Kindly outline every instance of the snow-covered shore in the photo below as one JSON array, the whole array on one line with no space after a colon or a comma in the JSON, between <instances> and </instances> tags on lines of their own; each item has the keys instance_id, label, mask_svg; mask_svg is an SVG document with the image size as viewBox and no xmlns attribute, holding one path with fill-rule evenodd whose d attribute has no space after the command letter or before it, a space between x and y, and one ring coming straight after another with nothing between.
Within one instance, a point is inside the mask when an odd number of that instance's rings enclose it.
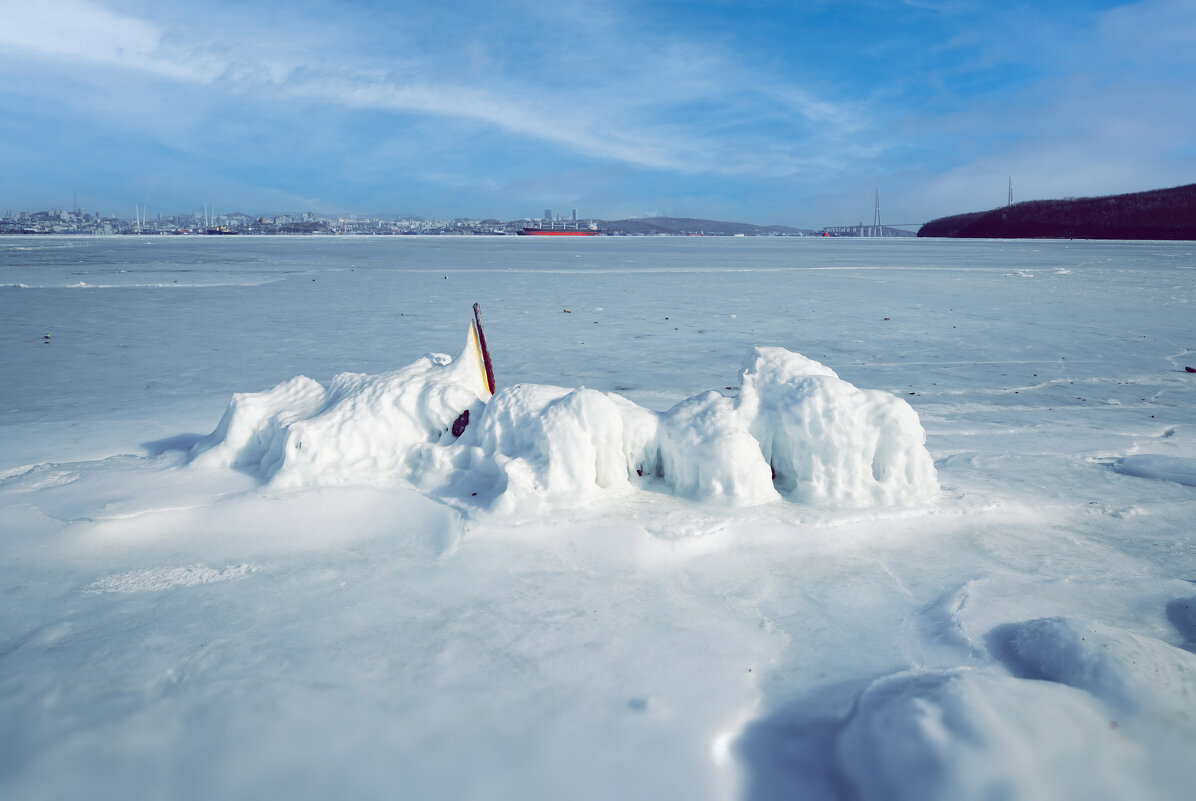
<instances>
[{"instance_id":1,"label":"snow-covered shore","mask_svg":"<svg viewBox=\"0 0 1196 801\"><path fill-rule=\"evenodd\" d=\"M1190 243L656 240L547 243L497 240L90 242L0 239L5 404L0 413L0 789L7 797L870 798L1185 798L1196 775L1187 758L1196 744L1196 377L1191 308L1196 299L1196 261ZM417 363L425 351L458 351L473 300L483 304L500 388L491 422L469 396L442 387L443 413L387 418L415 384L400 368L416 362L425 375L452 367L445 356ZM927 443L908 495L831 482L848 496L803 491L798 456L842 454L888 425ZM401 438L473 403L475 414L459 441ZM792 436L802 402L847 426L813 441ZM279 385L267 414L220 417L236 392L248 410ZM834 461L842 475L879 482L871 459ZM910 410L914 420L884 418L877 409Z\"/></svg>"}]
</instances>

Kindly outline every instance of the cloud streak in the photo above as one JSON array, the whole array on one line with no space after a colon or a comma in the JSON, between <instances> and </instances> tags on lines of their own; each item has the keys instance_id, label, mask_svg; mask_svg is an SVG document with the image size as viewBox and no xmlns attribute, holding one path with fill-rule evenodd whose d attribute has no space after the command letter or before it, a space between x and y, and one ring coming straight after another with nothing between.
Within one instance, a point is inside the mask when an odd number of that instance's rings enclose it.
<instances>
[{"instance_id":1,"label":"cloud streak","mask_svg":"<svg viewBox=\"0 0 1196 801\"><path fill-rule=\"evenodd\" d=\"M196 62L183 63L171 58L163 50L161 30L146 20L116 13L86 0L47 0L46 2L15 4L4 12L4 25L0 27L0 45L12 53L43 60L65 63L122 68L180 80L204 80L204 72L196 69Z\"/></svg>"},{"instance_id":2,"label":"cloud streak","mask_svg":"<svg viewBox=\"0 0 1196 801\"><path fill-rule=\"evenodd\" d=\"M805 161L773 145L762 157L736 151L738 142L704 134L702 121L677 120L673 111L697 100L708 105L714 118L733 113L747 99L801 123L815 123L846 134L860 123L846 107L818 99L798 87L784 84L767 88L764 76L752 75L725 54L677 41L630 42L622 35L615 42L592 39L581 56L547 46L537 57L545 72L565 76L544 81L511 72L483 53L482 60L500 68L493 74L475 76L474 84L396 76L387 64L346 66L274 46L263 48L260 41L242 49L212 47L188 30L165 31L147 20L117 14L85 0L57 0L48 6L25 7L0 36L0 42L45 60L119 68L246 95L263 93L352 108L439 116L473 121L587 157L621 162L638 167L689 172L705 171L767 174L804 169ZM411 61L409 55L400 72L416 76L438 71L435 60ZM608 74L602 84L590 85L586 78L602 64L614 64L615 80ZM636 54L640 67L619 66L620 56ZM274 59L259 59L254 53L265 48Z\"/></svg>"}]
</instances>

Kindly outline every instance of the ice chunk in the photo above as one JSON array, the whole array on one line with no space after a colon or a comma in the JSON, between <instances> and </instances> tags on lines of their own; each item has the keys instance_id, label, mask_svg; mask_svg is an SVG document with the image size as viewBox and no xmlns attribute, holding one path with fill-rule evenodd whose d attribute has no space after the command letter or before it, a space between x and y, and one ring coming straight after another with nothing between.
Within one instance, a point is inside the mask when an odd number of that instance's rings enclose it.
<instances>
[{"instance_id":1,"label":"ice chunk","mask_svg":"<svg viewBox=\"0 0 1196 801\"><path fill-rule=\"evenodd\" d=\"M462 359L455 361L443 354L429 354L399 371L375 375L343 373L334 377L325 405L314 415L291 423L279 462L262 464L264 474L279 486L367 483L408 478L418 463L422 445L452 438L450 430L454 421L465 409L477 414L482 408L480 379L470 362Z\"/></svg>"},{"instance_id":2,"label":"ice chunk","mask_svg":"<svg viewBox=\"0 0 1196 801\"><path fill-rule=\"evenodd\" d=\"M488 402L474 434L471 467L478 475L493 482L504 507L536 502L575 505L603 492L631 490L630 475L656 430L655 415L621 397L584 388L572 390L550 386L523 384L499 390Z\"/></svg>"},{"instance_id":3,"label":"ice chunk","mask_svg":"<svg viewBox=\"0 0 1196 801\"><path fill-rule=\"evenodd\" d=\"M325 387L305 376L297 376L264 392L235 394L215 430L194 445L192 450L193 464L209 467L257 467L271 454L270 461L277 458L275 454L291 424L312 414L323 405L326 397Z\"/></svg>"},{"instance_id":4,"label":"ice chunk","mask_svg":"<svg viewBox=\"0 0 1196 801\"><path fill-rule=\"evenodd\" d=\"M481 411L484 389L481 378L471 362L431 352L401 370L375 375L344 373L336 376L327 391L318 383L301 375L265 392L236 394L216 429L193 447L193 465L254 467L264 479L281 486L369 483L408 478L413 460L418 462L420 446L444 438L456 418L465 410Z\"/></svg>"},{"instance_id":5,"label":"ice chunk","mask_svg":"<svg viewBox=\"0 0 1196 801\"><path fill-rule=\"evenodd\" d=\"M700 499L720 499L743 504L757 504L778 498L768 463L762 455L759 442L753 438L746 422L731 400L711 391L679 403L663 415L656 449L660 475L677 494Z\"/></svg>"},{"instance_id":6,"label":"ice chunk","mask_svg":"<svg viewBox=\"0 0 1196 801\"><path fill-rule=\"evenodd\" d=\"M915 411L903 400L883 391L857 389L820 363L781 348L757 346L742 367L738 412L759 444L764 459L774 470L778 487L800 501L815 504L843 506L899 505L927 501L939 491L932 459L924 446L925 434Z\"/></svg>"},{"instance_id":7,"label":"ice chunk","mask_svg":"<svg viewBox=\"0 0 1196 801\"><path fill-rule=\"evenodd\" d=\"M282 486L404 481L451 496L476 497L504 508L528 504L577 505L657 479L680 496L748 505L776 501L784 495L801 502L837 506L903 505L925 501L937 494L937 480L916 413L902 400L884 392L859 390L817 362L779 348L755 348L741 371L742 390L734 400L712 391L695 396L660 414L612 393L529 384L503 388L491 398L467 346L460 359L432 353L400 370L379 375L340 374L326 392L311 379L297 378L264 393L236 395L219 427L195 448L195 463L255 467L263 479ZM457 437L453 424L465 410L471 422Z\"/></svg>"}]
</instances>

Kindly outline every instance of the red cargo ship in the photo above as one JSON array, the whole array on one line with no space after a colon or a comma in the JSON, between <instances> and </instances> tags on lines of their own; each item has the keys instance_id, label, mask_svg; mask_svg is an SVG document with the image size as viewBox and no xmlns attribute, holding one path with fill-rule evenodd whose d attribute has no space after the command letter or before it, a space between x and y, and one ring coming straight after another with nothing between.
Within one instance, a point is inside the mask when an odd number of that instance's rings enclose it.
<instances>
[{"instance_id":1,"label":"red cargo ship","mask_svg":"<svg viewBox=\"0 0 1196 801\"><path fill-rule=\"evenodd\" d=\"M525 227L516 233L522 236L598 236L600 232L595 225L591 224L588 228L582 228L575 223L571 229L566 223L550 223L541 224L536 227Z\"/></svg>"}]
</instances>

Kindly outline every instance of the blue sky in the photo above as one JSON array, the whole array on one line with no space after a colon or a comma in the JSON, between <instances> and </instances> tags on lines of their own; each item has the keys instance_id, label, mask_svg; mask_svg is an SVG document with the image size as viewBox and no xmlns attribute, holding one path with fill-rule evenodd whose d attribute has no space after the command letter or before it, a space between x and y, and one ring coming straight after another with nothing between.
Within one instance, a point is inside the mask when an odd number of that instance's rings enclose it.
<instances>
[{"instance_id":1,"label":"blue sky","mask_svg":"<svg viewBox=\"0 0 1196 801\"><path fill-rule=\"evenodd\" d=\"M1001 205L1012 175L1017 199L1103 194L1196 183L1196 1L1146 0L1137 3L932 0L833 2L544 2L173 2L125 0L33 0L6 7L0 41L0 211L72 206L131 218L135 203L164 214L199 210L205 201L230 210L522 218L550 209L609 219L654 215L689 216L812 227L872 220L873 190L880 189L885 220L904 223Z\"/></svg>"}]
</instances>

